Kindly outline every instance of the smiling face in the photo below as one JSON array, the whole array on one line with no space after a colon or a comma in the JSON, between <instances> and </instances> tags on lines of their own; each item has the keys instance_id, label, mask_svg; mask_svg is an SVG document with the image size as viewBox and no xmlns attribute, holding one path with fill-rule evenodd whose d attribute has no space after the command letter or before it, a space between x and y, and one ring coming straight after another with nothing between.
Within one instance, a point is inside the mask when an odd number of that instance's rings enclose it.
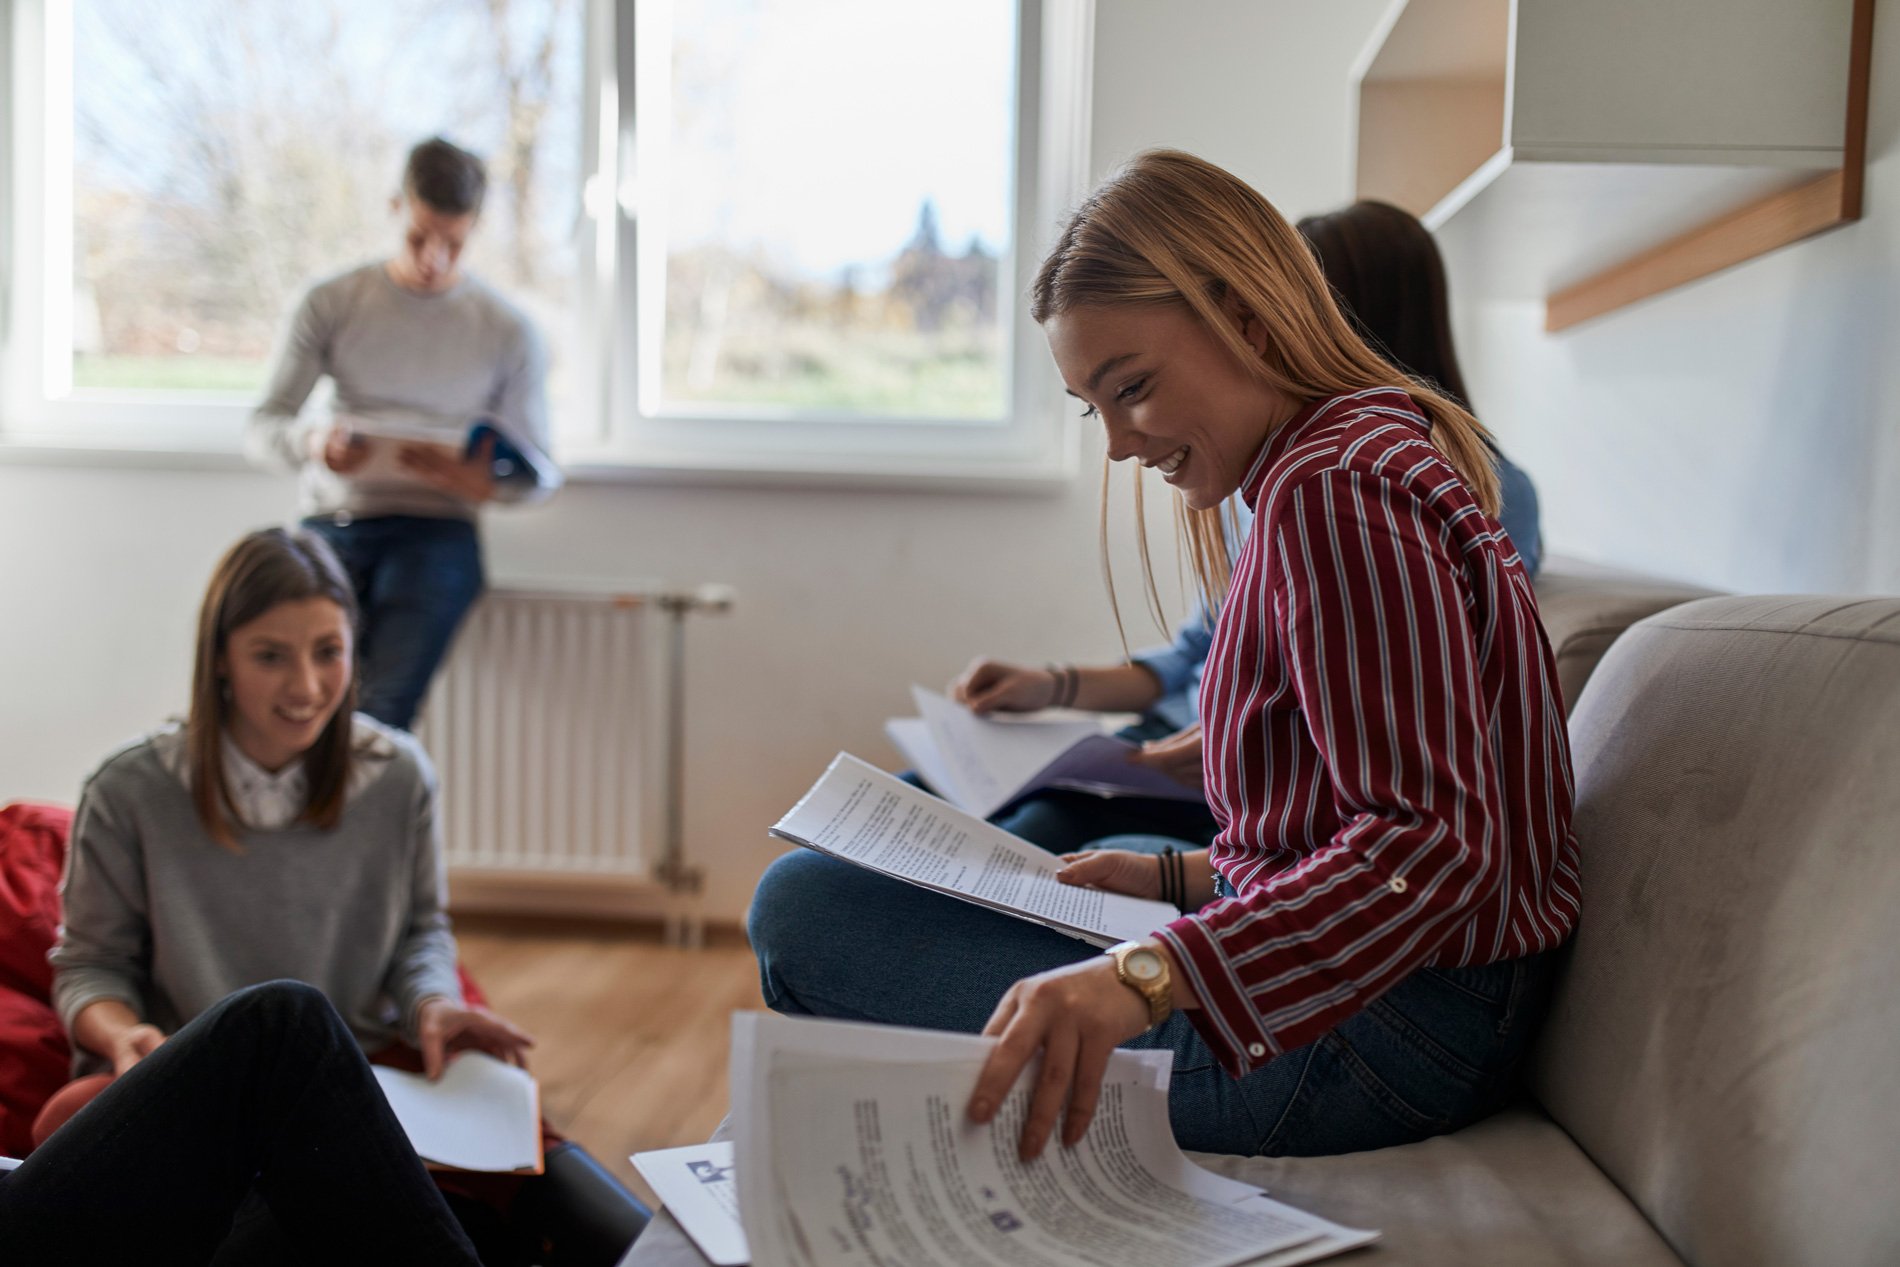
<instances>
[{"instance_id":1,"label":"smiling face","mask_svg":"<svg viewBox=\"0 0 1900 1267\"><path fill-rule=\"evenodd\" d=\"M353 638L346 612L330 598L314 597L277 604L250 622L232 629L217 669L229 686L230 700L227 722L231 737L250 758L268 770L279 770L312 747L346 698L352 674Z\"/></svg>"},{"instance_id":2,"label":"smiling face","mask_svg":"<svg viewBox=\"0 0 1900 1267\"><path fill-rule=\"evenodd\" d=\"M393 204L403 227L401 249L388 265L390 276L405 289L425 294L439 294L453 287L460 278L458 267L459 259L478 218L474 212L456 214L440 210L413 196L403 195Z\"/></svg>"},{"instance_id":3,"label":"smiling face","mask_svg":"<svg viewBox=\"0 0 1900 1267\"><path fill-rule=\"evenodd\" d=\"M1102 418L1111 460L1136 459L1145 467L1156 467L1196 510L1214 507L1234 493L1268 435L1297 411L1298 404L1251 372L1185 303L1158 305L1081 305L1046 319L1043 330L1069 393L1088 405L1086 415ZM1244 340L1262 352L1264 336L1258 323L1237 309L1231 315Z\"/></svg>"}]
</instances>

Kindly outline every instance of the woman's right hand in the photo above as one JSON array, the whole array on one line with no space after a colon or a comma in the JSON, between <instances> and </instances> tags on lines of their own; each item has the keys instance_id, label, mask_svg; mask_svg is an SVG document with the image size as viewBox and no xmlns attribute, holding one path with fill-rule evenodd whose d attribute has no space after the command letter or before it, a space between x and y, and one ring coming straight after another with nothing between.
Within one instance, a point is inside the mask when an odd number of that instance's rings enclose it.
<instances>
[{"instance_id":1,"label":"woman's right hand","mask_svg":"<svg viewBox=\"0 0 1900 1267\"><path fill-rule=\"evenodd\" d=\"M1130 760L1157 771L1188 787L1199 789L1204 788L1202 725L1198 722L1159 740L1145 742Z\"/></svg>"},{"instance_id":2,"label":"woman's right hand","mask_svg":"<svg viewBox=\"0 0 1900 1267\"><path fill-rule=\"evenodd\" d=\"M1139 898L1159 900L1161 896L1160 870L1157 855L1127 850L1087 850L1061 855L1066 866L1055 874L1058 882L1083 887L1090 887Z\"/></svg>"},{"instance_id":3,"label":"woman's right hand","mask_svg":"<svg viewBox=\"0 0 1900 1267\"><path fill-rule=\"evenodd\" d=\"M166 1041L166 1035L154 1025L140 1023L129 1027L119 1032L112 1041L108 1055L112 1062L115 1077L121 1077Z\"/></svg>"},{"instance_id":4,"label":"woman's right hand","mask_svg":"<svg viewBox=\"0 0 1900 1267\"><path fill-rule=\"evenodd\" d=\"M993 712L1028 712L1051 707L1057 694L1056 675L1047 669L1033 668L980 658L974 661L949 687L949 696L980 716Z\"/></svg>"}]
</instances>

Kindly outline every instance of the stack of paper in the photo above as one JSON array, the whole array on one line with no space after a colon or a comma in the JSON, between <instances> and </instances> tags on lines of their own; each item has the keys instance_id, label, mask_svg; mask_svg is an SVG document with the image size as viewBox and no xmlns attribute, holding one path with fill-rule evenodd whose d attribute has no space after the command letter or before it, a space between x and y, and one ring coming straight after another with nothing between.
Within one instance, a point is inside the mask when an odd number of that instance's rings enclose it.
<instances>
[{"instance_id":1,"label":"stack of paper","mask_svg":"<svg viewBox=\"0 0 1900 1267\"><path fill-rule=\"evenodd\" d=\"M918 717L892 719L885 724L888 737L931 787L945 799L978 818L987 818L1024 796L1046 787L1082 791L1104 796L1128 795L1177 800L1201 800L1202 794L1153 769L1130 761L1138 745L1107 733L1097 720L983 718L941 695L913 685Z\"/></svg>"},{"instance_id":2,"label":"stack of paper","mask_svg":"<svg viewBox=\"0 0 1900 1267\"><path fill-rule=\"evenodd\" d=\"M1030 1084L1026 1077L990 1126L971 1125L963 1109L994 1039L746 1013L734 1017L732 1091L740 1238L712 1200L670 1207L700 1246L722 1245L726 1264L748 1249L753 1267L812 1267L841 1262L900 1263L914 1267L1290 1267L1370 1243L1378 1233L1342 1227L1272 1200L1259 1189L1216 1175L1191 1163L1173 1143L1166 1113L1171 1053L1118 1051L1111 1059L1097 1116L1073 1149L1052 1144L1039 1160L1022 1164L1016 1152Z\"/></svg>"}]
</instances>

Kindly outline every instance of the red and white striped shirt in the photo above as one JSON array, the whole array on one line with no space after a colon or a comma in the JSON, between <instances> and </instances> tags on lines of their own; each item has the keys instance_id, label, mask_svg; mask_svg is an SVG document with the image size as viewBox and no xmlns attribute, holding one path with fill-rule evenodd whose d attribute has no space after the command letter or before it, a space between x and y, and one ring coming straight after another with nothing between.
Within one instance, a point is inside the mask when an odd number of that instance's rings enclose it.
<instances>
[{"instance_id":1,"label":"red and white striped shirt","mask_svg":"<svg viewBox=\"0 0 1900 1267\"><path fill-rule=\"evenodd\" d=\"M1267 440L1239 489L1256 514L1215 629L1200 696L1208 800L1221 827L1210 860L1238 893L1160 931L1205 1006L1189 1014L1226 1069L1238 1076L1331 1030L1420 966L1481 966L1556 946L1568 936L1580 908L1576 845L1570 824L1573 793L1564 706L1529 579L1503 531L1429 439L1428 425L1404 392L1379 388L1311 404Z\"/></svg>"}]
</instances>

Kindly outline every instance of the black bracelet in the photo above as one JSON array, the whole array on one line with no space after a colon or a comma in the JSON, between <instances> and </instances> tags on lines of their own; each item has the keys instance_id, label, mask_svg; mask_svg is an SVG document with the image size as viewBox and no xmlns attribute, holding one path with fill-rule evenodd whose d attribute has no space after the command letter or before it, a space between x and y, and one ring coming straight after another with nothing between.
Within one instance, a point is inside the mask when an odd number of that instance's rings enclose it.
<instances>
[{"instance_id":1,"label":"black bracelet","mask_svg":"<svg viewBox=\"0 0 1900 1267\"><path fill-rule=\"evenodd\" d=\"M1179 909L1183 909L1183 896L1180 889L1181 873L1180 869L1181 863L1180 856L1172 846L1165 846L1159 857L1161 899Z\"/></svg>"}]
</instances>

